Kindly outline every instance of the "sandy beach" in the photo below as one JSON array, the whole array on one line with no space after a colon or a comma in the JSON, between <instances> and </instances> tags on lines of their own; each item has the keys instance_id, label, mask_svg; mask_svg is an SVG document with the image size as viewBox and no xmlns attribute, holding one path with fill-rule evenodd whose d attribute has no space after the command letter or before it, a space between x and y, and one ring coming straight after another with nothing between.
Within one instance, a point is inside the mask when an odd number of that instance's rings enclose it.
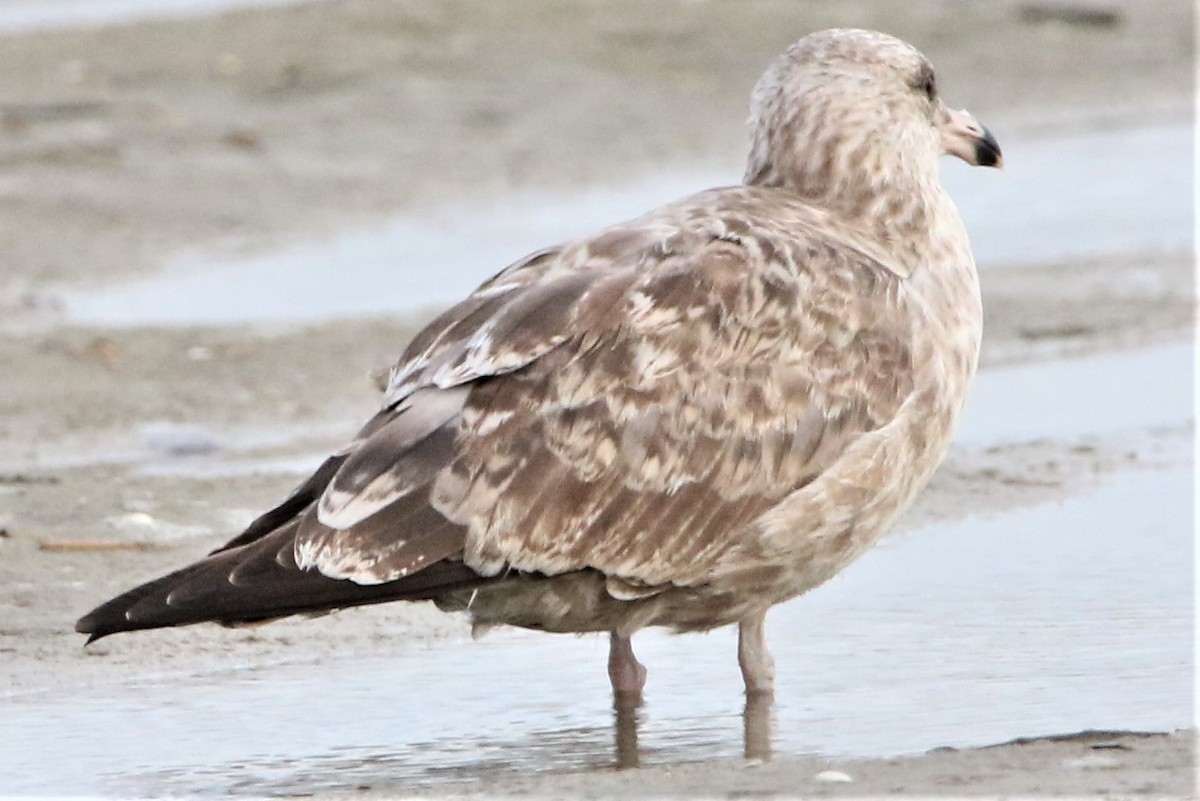
<instances>
[{"instance_id":1,"label":"sandy beach","mask_svg":"<svg viewBox=\"0 0 1200 801\"><path fill-rule=\"evenodd\" d=\"M505 200L620 188L647 175L704 171L739 179L748 90L770 57L809 30L836 25L872 26L914 41L940 69L944 94L971 109L1006 144L1187 125L1192 116L1193 9L1183 2L1105 4L1117 17L1046 19L1021 2L663 2L512 0L490 3L345 0L77 29L15 33L0 38L0 239L6 256L0 286L0 741L16 735L3 721L68 708L70 699L130 698L144 682L187 689L250 671L403 656L432 643L468 650L466 623L423 607L382 607L234 632L206 626L112 638L84 650L72 622L100 600L206 553L283 495L370 415L379 397L372 376L389 363L433 310L418 299L396 298L394 313L220 325L102 326L73 318L67 298L166 273L183 256L237 262L435 209L503 208ZM399 777L305 785L302 764L288 778L189 784L158 784L134 780L56 783L48 754L7 749L16 795L312 794L324 796L785 797L815 795L1194 796L1194 705L1187 682L1176 725L1146 733L1135 719L1086 735L1080 729L1019 731L1001 739L847 755L777 745L770 763L748 765L742 758L648 760L636 771L570 765L472 774L470 756L435 781ZM1191 341L1195 308L1192 247L1149 245L981 265L986 318L980 387L997 387L1009 372L1115 359L1133 364ZM1042 508L1108 487L1191 468L1191 416L1115 426L1080 436L1054 429L990 438L967 431L896 534L904 544L930 529ZM1171 531L1176 564L1191 563L1190 513L1179 512L1189 530ZM1163 595L1161 617L1190 639L1175 610L1192 604L1187 598ZM1190 357L1169 370L1190 392ZM1190 645L1182 663L1163 666L1176 679L1192 670ZM1178 170L1192 171L1191 149L1178 153Z\"/></svg>"}]
</instances>

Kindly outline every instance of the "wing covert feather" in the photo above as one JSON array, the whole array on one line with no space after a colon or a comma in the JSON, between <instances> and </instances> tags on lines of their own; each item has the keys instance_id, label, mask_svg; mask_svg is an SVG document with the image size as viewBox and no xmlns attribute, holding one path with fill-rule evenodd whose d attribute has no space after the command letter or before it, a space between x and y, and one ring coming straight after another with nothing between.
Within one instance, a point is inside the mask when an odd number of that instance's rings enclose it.
<instances>
[{"instance_id":1,"label":"wing covert feather","mask_svg":"<svg viewBox=\"0 0 1200 801\"><path fill-rule=\"evenodd\" d=\"M591 567L637 586L697 583L757 517L815 478L839 457L850 441L887 423L912 389L909 331L887 304L898 276L857 250L816 236L740 232L737 219L718 220L680 232L629 260L637 270L604 274L621 292L602 315L587 319L575 308L567 338L519 370L474 386L463 410L458 456L440 481L439 510L468 529L464 561L486 575L509 569L554 574Z\"/></svg>"},{"instance_id":2,"label":"wing covert feather","mask_svg":"<svg viewBox=\"0 0 1200 801\"><path fill-rule=\"evenodd\" d=\"M745 188L708 192L708 205L690 200L580 242L536 254L510 267L419 335L392 373L384 412L420 405L421 394L461 393L461 406L440 430L454 432L453 444L415 472L409 464L425 448L389 435L386 423L347 458L322 502L321 525L306 541L325 556L296 558L336 575L372 581L338 566L330 544L353 551L352 563L419 565L403 547L413 532L375 525L348 539L349 526L362 526L413 491L434 510L419 519L436 531L443 519L457 534L461 555L435 535L443 550L485 576L512 570L553 575L592 567L612 577L614 590L632 597L659 586L701 584L713 564L752 530L751 523L832 465L853 440L888 423L912 388L911 331L895 308L900 277L854 246L838 241L802 203L775 227L745 222L779 218L755 212L756 190ZM341 487L341 506L359 510L340 519L326 510L326 499ZM365 465L372 468L351 480L350 472Z\"/></svg>"}]
</instances>

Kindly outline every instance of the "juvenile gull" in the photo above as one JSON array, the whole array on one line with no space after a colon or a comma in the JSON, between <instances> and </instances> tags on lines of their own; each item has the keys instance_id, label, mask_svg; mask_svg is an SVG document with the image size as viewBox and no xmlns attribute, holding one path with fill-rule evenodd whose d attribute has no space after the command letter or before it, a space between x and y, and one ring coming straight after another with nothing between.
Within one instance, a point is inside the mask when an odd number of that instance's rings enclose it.
<instances>
[{"instance_id":1,"label":"juvenile gull","mask_svg":"<svg viewBox=\"0 0 1200 801\"><path fill-rule=\"evenodd\" d=\"M500 272L418 334L390 373L383 409L287 499L210 556L107 602L77 622L90 641L116 632L212 621L230 625L393 600L430 600L445 610L467 610L477 627L506 624L554 632L610 632L609 673L615 693L641 694L646 672L633 655L630 635L648 625L694 632L739 623L738 658L749 693L770 693L775 671L763 637L767 609L820 585L868 549L910 503L946 452L976 364L982 320L976 270L962 221L938 179L938 156L949 153L975 165L998 166L1001 156L994 138L968 114L943 104L930 63L913 47L885 34L832 29L807 36L788 49L763 76L753 92L750 153L743 185L707 190L586 238L538 251Z\"/></svg>"}]
</instances>

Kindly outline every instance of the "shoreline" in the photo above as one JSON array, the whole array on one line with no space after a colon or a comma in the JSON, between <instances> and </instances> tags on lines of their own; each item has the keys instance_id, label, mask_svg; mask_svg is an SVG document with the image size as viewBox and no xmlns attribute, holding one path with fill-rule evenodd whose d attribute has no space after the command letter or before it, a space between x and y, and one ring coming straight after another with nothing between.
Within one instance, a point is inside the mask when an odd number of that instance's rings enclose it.
<instances>
[{"instance_id":1,"label":"shoreline","mask_svg":"<svg viewBox=\"0 0 1200 801\"><path fill-rule=\"evenodd\" d=\"M564 0L508 0L485 8L466 2L401 6L367 0L338 3L243 9L212 17L150 21L94 30L60 30L0 37L0 54L11 69L0 82L0 113L7 135L0 143L10 257L0 288L0 309L12 316L38 304L37 289L58 282L97 286L114 276L147 275L168 254L194 248L258 254L303 234L321 236L362 221L382 221L425 205L623 182L652 162L667 167L725 164L733 181L740 175L748 92L764 65L803 31L867 21L921 45L945 75L945 93L994 125L1077 127L1078 121L1179 114L1192 105L1191 6L1178 0L1154 5L1119 2L1121 24L1108 29L1024 19L1021 0L983 4L921 0L900 10L881 0L848 7L761 0L744 9L681 0L649 6L602 1L579 10ZM641 30L657 30L666 46L656 50Z\"/></svg>"},{"instance_id":2,"label":"shoreline","mask_svg":"<svg viewBox=\"0 0 1200 801\"><path fill-rule=\"evenodd\" d=\"M920 0L900 11L884 0L840 10L829 5L760 0L735 9L708 3L631 4L600 0L580 8L558 0L480 4L347 0L343 3L244 9L218 17L148 21L91 30L54 30L0 37L8 75L0 80L0 235L10 255L0 289L0 489L0 645L1 708L69 695L103 698L145 681L188 684L219 674L284 666L349 664L358 656L403 655L425 643L467 639L468 624L425 606L385 606L237 631L207 626L113 638L84 650L69 625L94 602L188 560L224 540L296 485L306 464L349 438L378 402L370 374L389 363L428 315L423 312L341 318L318 323L116 328L72 324L55 304L61 288L97 287L150 275L178 253L269 254L290 243L381 223L411 211L618 185L652 169L721 167L739 174L746 96L762 65L799 32L862 19L918 42L947 77L946 94L1027 137L1179 117L1192 107L1191 10L1181 4L1116 3L1124 20L1113 30L1022 21L1019 0L983 4ZM948 794L1193 797L1195 729L1151 736L1126 733L1055 740L1031 731L1032 742L873 759L830 758L786 752L755 768L732 758L621 771L554 772L412 788L377 772L368 789L338 791L330 797L537 795L570 797ZM1060 360L1138 353L1190 339L1196 318L1192 252L1143 250L981 271L987 319L981 374ZM1098 484L1182 464L1190 425L1074 439L1047 431L1037 440L956 447L898 533L1066 502ZM849 775L852 781L814 779L828 769Z\"/></svg>"}]
</instances>

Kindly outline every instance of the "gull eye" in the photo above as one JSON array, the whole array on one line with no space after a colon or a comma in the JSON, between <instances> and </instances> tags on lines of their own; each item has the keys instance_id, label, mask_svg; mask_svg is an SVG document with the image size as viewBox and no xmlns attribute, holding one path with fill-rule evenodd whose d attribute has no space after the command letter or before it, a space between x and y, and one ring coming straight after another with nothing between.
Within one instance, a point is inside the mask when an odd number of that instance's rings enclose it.
<instances>
[{"instance_id":1,"label":"gull eye","mask_svg":"<svg viewBox=\"0 0 1200 801\"><path fill-rule=\"evenodd\" d=\"M931 101L935 98L937 92L936 81L935 77L931 70L922 74L918 80L917 88L924 93L927 98Z\"/></svg>"}]
</instances>

